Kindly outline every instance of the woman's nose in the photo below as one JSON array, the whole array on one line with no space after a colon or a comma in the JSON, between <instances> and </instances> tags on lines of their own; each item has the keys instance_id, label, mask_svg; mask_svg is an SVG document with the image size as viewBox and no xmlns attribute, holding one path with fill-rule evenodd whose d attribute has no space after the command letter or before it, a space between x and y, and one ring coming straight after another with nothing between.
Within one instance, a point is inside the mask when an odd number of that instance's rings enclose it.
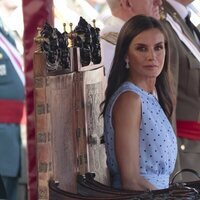
<instances>
[{"instance_id":1,"label":"woman's nose","mask_svg":"<svg viewBox=\"0 0 200 200\"><path fill-rule=\"evenodd\" d=\"M147 53L147 59L150 60L154 60L155 58L155 52L153 50L149 50Z\"/></svg>"}]
</instances>

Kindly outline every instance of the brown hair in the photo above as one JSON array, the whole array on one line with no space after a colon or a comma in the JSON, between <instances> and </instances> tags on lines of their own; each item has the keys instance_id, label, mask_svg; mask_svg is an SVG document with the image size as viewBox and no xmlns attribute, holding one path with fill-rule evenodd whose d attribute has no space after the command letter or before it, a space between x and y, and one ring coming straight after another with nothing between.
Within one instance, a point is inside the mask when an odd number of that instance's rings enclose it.
<instances>
[{"instance_id":1,"label":"brown hair","mask_svg":"<svg viewBox=\"0 0 200 200\"><path fill-rule=\"evenodd\" d=\"M167 41L167 35L161 23L157 20L155 18L143 15L138 15L131 18L125 23L120 32L118 38L114 56L110 73L109 75L107 87L105 93L105 100L101 104L101 111L102 109L101 115L105 116L105 111L109 101L111 97L121 84L128 80L129 70L125 67L126 65L125 57L132 40L139 34L144 31L155 28L161 31L165 37L166 42L165 43L166 54L163 69L159 76L157 77L156 82L156 87L159 99L159 102L164 111L169 119L172 115L173 109L172 86L172 75L170 74L169 63L169 57Z\"/></svg>"}]
</instances>

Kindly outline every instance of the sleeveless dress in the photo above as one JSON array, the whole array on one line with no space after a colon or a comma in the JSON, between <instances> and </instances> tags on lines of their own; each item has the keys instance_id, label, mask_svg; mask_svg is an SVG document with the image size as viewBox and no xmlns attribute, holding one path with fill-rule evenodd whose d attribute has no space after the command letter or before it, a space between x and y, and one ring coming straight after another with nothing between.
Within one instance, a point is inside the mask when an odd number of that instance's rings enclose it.
<instances>
[{"instance_id":1,"label":"sleeveless dress","mask_svg":"<svg viewBox=\"0 0 200 200\"><path fill-rule=\"evenodd\" d=\"M141 89L132 83L130 82L124 82L113 95L110 100L107 106L104 119L104 135L108 169L109 169L111 177L111 181L112 187L120 189L121 188L121 184L119 171L115 153L114 140L115 135L112 124L112 113L113 107L117 99L123 92L130 91L139 95L140 96L142 105L140 131L140 153L139 157L140 165L140 174L153 185L157 188L160 189L168 188L169 184L169 178L174 169L177 156L177 143L175 134L171 125L160 105L156 98L151 94Z\"/></svg>"}]
</instances>

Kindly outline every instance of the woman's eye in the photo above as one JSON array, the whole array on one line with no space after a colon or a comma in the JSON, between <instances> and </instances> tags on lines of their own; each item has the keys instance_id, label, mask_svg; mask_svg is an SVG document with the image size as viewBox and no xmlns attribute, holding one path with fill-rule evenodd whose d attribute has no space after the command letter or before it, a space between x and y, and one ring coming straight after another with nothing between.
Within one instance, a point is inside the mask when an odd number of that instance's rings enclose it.
<instances>
[{"instance_id":1,"label":"woman's eye","mask_svg":"<svg viewBox=\"0 0 200 200\"><path fill-rule=\"evenodd\" d=\"M143 52L145 52L147 50L146 47L137 47L137 50Z\"/></svg>"},{"instance_id":2,"label":"woman's eye","mask_svg":"<svg viewBox=\"0 0 200 200\"><path fill-rule=\"evenodd\" d=\"M159 45L155 47L155 50L159 50L158 51L163 49L164 48L163 45Z\"/></svg>"}]
</instances>

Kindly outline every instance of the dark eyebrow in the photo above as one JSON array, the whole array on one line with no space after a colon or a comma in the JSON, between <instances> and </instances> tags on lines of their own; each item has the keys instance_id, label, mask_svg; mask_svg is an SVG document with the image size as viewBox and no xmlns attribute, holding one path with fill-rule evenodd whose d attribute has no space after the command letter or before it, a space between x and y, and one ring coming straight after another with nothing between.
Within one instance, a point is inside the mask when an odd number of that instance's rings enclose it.
<instances>
[{"instance_id":1,"label":"dark eyebrow","mask_svg":"<svg viewBox=\"0 0 200 200\"><path fill-rule=\"evenodd\" d=\"M165 44L165 42L160 42L155 44L156 46L159 45Z\"/></svg>"},{"instance_id":2,"label":"dark eyebrow","mask_svg":"<svg viewBox=\"0 0 200 200\"><path fill-rule=\"evenodd\" d=\"M148 46L145 44L141 43L137 43L134 45L141 46ZM155 44L155 46L165 44L164 40L163 42L159 42Z\"/></svg>"},{"instance_id":3,"label":"dark eyebrow","mask_svg":"<svg viewBox=\"0 0 200 200\"><path fill-rule=\"evenodd\" d=\"M146 44L141 43L137 43L134 45L142 46L146 46Z\"/></svg>"}]
</instances>

